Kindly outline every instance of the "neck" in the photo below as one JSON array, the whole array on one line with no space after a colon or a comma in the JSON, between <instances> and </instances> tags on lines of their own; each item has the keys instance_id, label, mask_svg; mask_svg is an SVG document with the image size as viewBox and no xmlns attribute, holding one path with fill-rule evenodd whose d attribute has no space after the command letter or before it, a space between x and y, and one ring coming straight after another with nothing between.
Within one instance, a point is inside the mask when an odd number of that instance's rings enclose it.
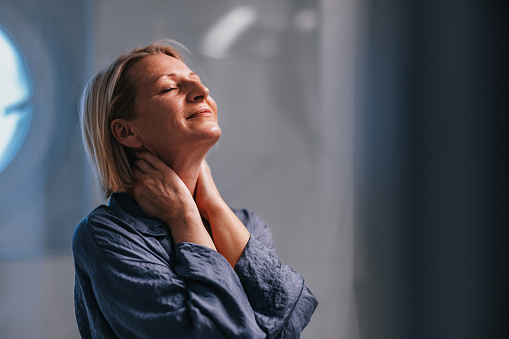
<instances>
[{"instance_id":1,"label":"neck","mask_svg":"<svg viewBox=\"0 0 509 339\"><path fill-rule=\"evenodd\" d=\"M201 167L206 155L206 152L190 156L184 152L173 155L171 159L167 159L163 160L179 177L184 183L187 187L193 197L194 197L198 177L200 173Z\"/></svg>"},{"instance_id":2,"label":"neck","mask_svg":"<svg viewBox=\"0 0 509 339\"><path fill-rule=\"evenodd\" d=\"M187 187L193 197L194 197L197 182L201 167L202 161L204 160L204 156L201 161L191 164L186 165L188 166L172 166L172 168L184 183Z\"/></svg>"}]
</instances>

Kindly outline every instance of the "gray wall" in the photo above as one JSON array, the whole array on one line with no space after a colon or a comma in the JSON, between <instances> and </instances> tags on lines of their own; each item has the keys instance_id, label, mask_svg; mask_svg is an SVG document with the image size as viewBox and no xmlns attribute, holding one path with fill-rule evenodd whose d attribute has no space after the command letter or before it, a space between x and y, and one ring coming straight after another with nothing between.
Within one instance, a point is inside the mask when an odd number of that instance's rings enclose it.
<instances>
[{"instance_id":1,"label":"gray wall","mask_svg":"<svg viewBox=\"0 0 509 339\"><path fill-rule=\"evenodd\" d=\"M77 124L77 99L85 80L123 51L163 38L172 38L186 45L193 53L197 70L210 88L219 106L219 118L223 136L210 153L208 160L218 187L225 200L234 207L246 207L258 213L271 226L277 251L282 261L298 270L321 303L302 338L357 338L357 330L353 292L353 185L352 154L355 64L358 29L358 7L353 0L293 1L217 1L109 0L93 2L81 1L1 1L0 23L12 32L31 61L34 80L35 114L45 118L31 127L45 132L32 132L17 158L1 173L0 256L0 338L78 338L72 306L73 267L70 252L70 241L74 227L100 201L92 184L91 173L81 147ZM251 22L226 49L216 51L206 44L213 28L220 19L235 9ZM28 33L9 13L19 13L18 22L27 21L36 28ZM31 175L16 174L23 166L33 168ZM51 66L44 70L37 60ZM38 144L41 149L37 155L33 153Z\"/></svg>"}]
</instances>

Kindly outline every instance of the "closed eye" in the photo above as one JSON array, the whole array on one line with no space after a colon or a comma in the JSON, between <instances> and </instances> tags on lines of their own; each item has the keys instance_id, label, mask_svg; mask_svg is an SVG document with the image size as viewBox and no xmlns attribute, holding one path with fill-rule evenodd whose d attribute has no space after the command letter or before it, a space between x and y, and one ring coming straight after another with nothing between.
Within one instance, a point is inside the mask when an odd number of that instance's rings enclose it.
<instances>
[{"instance_id":1,"label":"closed eye","mask_svg":"<svg viewBox=\"0 0 509 339\"><path fill-rule=\"evenodd\" d=\"M169 92L173 90L178 89L178 87L171 87L173 88L168 88L160 92L160 94L168 93Z\"/></svg>"}]
</instances>

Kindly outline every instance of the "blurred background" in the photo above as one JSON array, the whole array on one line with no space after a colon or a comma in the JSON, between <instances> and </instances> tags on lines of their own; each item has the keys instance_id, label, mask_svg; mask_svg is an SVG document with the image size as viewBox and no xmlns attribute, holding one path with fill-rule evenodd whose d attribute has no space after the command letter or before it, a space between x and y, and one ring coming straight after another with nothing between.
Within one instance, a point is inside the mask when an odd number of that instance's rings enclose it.
<instances>
[{"instance_id":1,"label":"blurred background","mask_svg":"<svg viewBox=\"0 0 509 339\"><path fill-rule=\"evenodd\" d=\"M247 208L259 214L271 227L275 244L282 262L297 269L321 303L301 338L503 338L507 333L506 191L506 127L507 97L506 16L499 1L305 0L194 0L180 1L158 0L0 0L0 338L79 338L73 308L74 271L70 246L75 225L101 202L83 149L78 123L78 100L86 81L121 53L165 37L177 40L191 50L190 65L200 74L219 106L219 121L224 134L207 157L219 190L232 207Z\"/></svg>"}]
</instances>

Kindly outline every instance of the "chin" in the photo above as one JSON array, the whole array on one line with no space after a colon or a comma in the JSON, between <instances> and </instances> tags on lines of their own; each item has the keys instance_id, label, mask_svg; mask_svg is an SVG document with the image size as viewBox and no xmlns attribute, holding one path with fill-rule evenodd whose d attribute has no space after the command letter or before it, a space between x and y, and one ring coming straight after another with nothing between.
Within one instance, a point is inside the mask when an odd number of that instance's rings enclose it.
<instances>
[{"instance_id":1,"label":"chin","mask_svg":"<svg viewBox=\"0 0 509 339\"><path fill-rule=\"evenodd\" d=\"M194 141L192 141L197 147L197 145L201 145L207 147L211 147L217 142L221 135L221 129L216 125L217 126L210 128L205 129L207 130L202 130L200 134L195 134Z\"/></svg>"},{"instance_id":2,"label":"chin","mask_svg":"<svg viewBox=\"0 0 509 339\"><path fill-rule=\"evenodd\" d=\"M217 139L219 139L222 133L220 128L217 124L215 128L213 128L212 132Z\"/></svg>"},{"instance_id":3,"label":"chin","mask_svg":"<svg viewBox=\"0 0 509 339\"><path fill-rule=\"evenodd\" d=\"M206 127L208 127L205 133L203 134L205 134L207 138L214 139L216 140L220 138L221 134L221 130L219 126L215 123L208 126Z\"/></svg>"}]
</instances>

